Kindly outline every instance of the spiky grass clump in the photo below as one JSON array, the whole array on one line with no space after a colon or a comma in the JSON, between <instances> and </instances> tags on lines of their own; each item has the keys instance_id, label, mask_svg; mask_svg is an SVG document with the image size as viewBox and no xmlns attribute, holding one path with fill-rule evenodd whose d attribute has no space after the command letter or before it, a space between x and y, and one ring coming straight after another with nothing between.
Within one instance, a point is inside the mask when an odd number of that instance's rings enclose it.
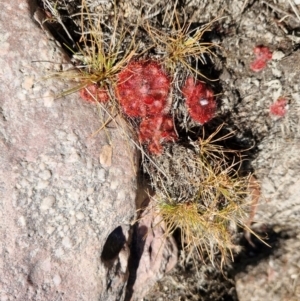
<instances>
[{"instance_id":1,"label":"spiky grass clump","mask_svg":"<svg viewBox=\"0 0 300 301\"><path fill-rule=\"evenodd\" d=\"M100 91L107 91L108 95L113 95L113 87L116 81L116 76L138 52L138 47L135 43L135 30L129 32L129 26L121 23L118 17L118 13L116 10L111 24L105 25L99 16L95 18L89 11L85 0L82 1L80 16L80 21L81 37L79 41L76 45L77 51L75 52L70 49L73 53L73 57L76 67L71 70L64 71L60 73L56 73L54 76L67 80L79 82L75 87L64 92L59 96L63 96L93 86L97 86ZM89 90L84 94L88 93L97 100L96 94L92 95Z\"/></svg>"},{"instance_id":2,"label":"spiky grass clump","mask_svg":"<svg viewBox=\"0 0 300 301\"><path fill-rule=\"evenodd\" d=\"M212 24L215 20L203 27L198 27L194 29L190 29L191 23L184 22L183 26L179 20L178 13L175 12L172 26L169 30L163 31L153 27L148 23L146 29L158 50L163 55L162 61L171 74L174 75L179 70L183 71L184 70L188 71L188 73L202 76L204 75L199 71L198 67L199 61L203 66L205 63L204 54L213 54L212 47L218 46L213 43L202 41L204 33L210 30Z\"/></svg>"},{"instance_id":3,"label":"spiky grass clump","mask_svg":"<svg viewBox=\"0 0 300 301\"><path fill-rule=\"evenodd\" d=\"M159 179L155 179L152 171L152 181L157 192L154 202L158 212L166 225L167 236L173 234L176 229L180 229L182 247L186 250L196 249L201 258L208 256L209 260L214 264L217 253L221 259L221 267L230 257L233 259L234 238L239 228L247 229L247 211L250 203L248 197L250 193L248 187L249 176L245 177L239 175L239 167L240 161L229 160L228 153L234 153L217 144L222 140L229 138L231 134L221 138L215 138L221 127L213 134L204 140L200 138L194 146L193 152L182 152L181 156L192 156L189 160L180 161L179 165L169 163L173 170L166 171L170 179L164 179L163 175L158 175ZM157 162L158 166L165 166L161 157ZM175 160L181 160L177 155Z\"/></svg>"},{"instance_id":4,"label":"spiky grass clump","mask_svg":"<svg viewBox=\"0 0 300 301\"><path fill-rule=\"evenodd\" d=\"M234 244L232 240L234 230L229 228L231 227L230 222L235 223L238 214L243 213L236 211L242 209L232 204L221 210L214 208L207 208L201 211L197 202L196 201L188 203L174 203L158 202L157 205L158 211L162 219L166 225L166 231L167 235L173 234L176 229L180 229L182 248L188 252L195 250L201 259L205 261L206 254L214 265L216 261L215 257L219 252L221 255L221 266L227 262L229 253L233 259L232 251Z\"/></svg>"}]
</instances>

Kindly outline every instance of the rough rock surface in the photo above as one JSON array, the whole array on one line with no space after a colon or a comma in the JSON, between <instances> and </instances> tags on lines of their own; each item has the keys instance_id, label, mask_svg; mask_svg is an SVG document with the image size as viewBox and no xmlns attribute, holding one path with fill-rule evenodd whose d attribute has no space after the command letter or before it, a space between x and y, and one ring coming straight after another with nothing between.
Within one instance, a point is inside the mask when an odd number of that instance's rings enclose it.
<instances>
[{"instance_id":1,"label":"rough rock surface","mask_svg":"<svg viewBox=\"0 0 300 301\"><path fill-rule=\"evenodd\" d=\"M0 102L0 252L0 300L44 300L123 300L128 273L128 264L129 250L127 243L129 232L129 225L135 215L135 193L136 189L135 152L114 124L109 130L92 135L101 125L101 115L94 105L82 102L76 94L55 100L54 96L69 88L66 84L57 80L46 80L42 78L54 69L59 70L66 62L54 41L50 41L40 28L31 18L32 8L23 0L2 2L0 14L1 91Z\"/></svg>"},{"instance_id":2,"label":"rough rock surface","mask_svg":"<svg viewBox=\"0 0 300 301\"><path fill-rule=\"evenodd\" d=\"M286 235L285 239L281 239L279 244L275 248L273 245L272 255L262 261L257 265L249 265L243 272L239 273L236 279L236 288L238 295L239 301L259 301L263 300L282 301L295 301L300 300L300 282L299 277L300 269L299 265L300 255L298 251L300 247L299 238L299 233L297 237Z\"/></svg>"},{"instance_id":3,"label":"rough rock surface","mask_svg":"<svg viewBox=\"0 0 300 301\"><path fill-rule=\"evenodd\" d=\"M275 0L243 1L207 1L191 0L184 8L194 10L195 19L201 24L208 22L218 16L225 17L217 27L214 38L223 47L224 63L219 76L221 87L219 113L222 119L232 125L246 141L250 138L257 149L252 166L255 174L261 185L261 196L254 220L255 229L260 230L263 236L269 231L269 237L265 238L272 248L263 247L256 241L257 247L252 249L245 243L243 261L237 256L231 270L232 291L237 292L237 296L228 289L224 290L221 281L212 281L210 273L201 273L201 277L195 277L195 273L185 269L178 269L159 283L146 300L160 300L182 298L182 300L236 300L245 301L268 300L300 300L299 234L300 182L299 177L300 163L299 140L300 97L299 74L300 59L299 50L299 17L300 5L292 7L296 1ZM253 50L258 45L268 46L273 53L272 59L261 72L254 72L249 68L255 57ZM285 97L288 103L285 116L278 117L270 115L270 106L281 97Z\"/></svg>"},{"instance_id":4,"label":"rough rock surface","mask_svg":"<svg viewBox=\"0 0 300 301\"><path fill-rule=\"evenodd\" d=\"M172 270L177 263L178 257L178 252L175 240L172 236L166 236L166 231L165 226L160 217L152 206L148 206L141 214L138 222L135 227L132 244L132 252L130 270L130 276L127 287L126 300L139 301L148 293L155 283L164 277L166 273ZM144 206L148 203L150 199L145 199Z\"/></svg>"}]
</instances>

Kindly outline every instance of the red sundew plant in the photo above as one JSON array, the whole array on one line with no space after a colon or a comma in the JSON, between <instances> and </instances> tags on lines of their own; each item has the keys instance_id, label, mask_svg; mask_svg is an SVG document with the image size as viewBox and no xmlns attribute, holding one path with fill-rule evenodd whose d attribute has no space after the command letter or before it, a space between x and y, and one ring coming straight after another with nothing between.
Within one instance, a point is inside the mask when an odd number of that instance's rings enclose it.
<instances>
[{"instance_id":1,"label":"red sundew plant","mask_svg":"<svg viewBox=\"0 0 300 301\"><path fill-rule=\"evenodd\" d=\"M186 100L186 104L190 115L192 119L201 124L203 124L209 121L214 117L216 110L217 105L213 95L213 91L209 88L208 88L206 84L199 81L195 81L192 77L188 77L184 86L182 89L182 92Z\"/></svg>"},{"instance_id":2,"label":"red sundew plant","mask_svg":"<svg viewBox=\"0 0 300 301\"><path fill-rule=\"evenodd\" d=\"M131 117L140 117L153 116L159 114L160 116L165 109L170 88L170 80L161 67L157 62L149 60L150 61L135 61L128 64L127 67L118 74L118 82L116 88L116 96L125 114Z\"/></svg>"},{"instance_id":3,"label":"red sundew plant","mask_svg":"<svg viewBox=\"0 0 300 301\"><path fill-rule=\"evenodd\" d=\"M270 113L275 116L282 117L284 117L287 111L287 100L285 98L281 97L274 103L270 106Z\"/></svg>"},{"instance_id":4,"label":"red sundew plant","mask_svg":"<svg viewBox=\"0 0 300 301\"><path fill-rule=\"evenodd\" d=\"M147 144L148 149L150 154L157 155L161 155L163 148L162 143L167 142L172 142L177 140L177 135L175 131L172 116L159 115L157 116L153 116L143 119L140 125L139 130L139 141L143 144Z\"/></svg>"},{"instance_id":5,"label":"red sundew plant","mask_svg":"<svg viewBox=\"0 0 300 301\"><path fill-rule=\"evenodd\" d=\"M255 72L258 72L262 70L266 67L268 61L272 59L272 53L268 47L264 46L256 46L253 51L256 57L256 58L250 65L250 69Z\"/></svg>"},{"instance_id":6,"label":"red sundew plant","mask_svg":"<svg viewBox=\"0 0 300 301\"><path fill-rule=\"evenodd\" d=\"M96 84L91 84L86 87L80 90L80 94L81 98L90 102L94 102L97 101L103 103L107 102L109 100L109 96L106 90L102 88L101 88Z\"/></svg>"}]
</instances>

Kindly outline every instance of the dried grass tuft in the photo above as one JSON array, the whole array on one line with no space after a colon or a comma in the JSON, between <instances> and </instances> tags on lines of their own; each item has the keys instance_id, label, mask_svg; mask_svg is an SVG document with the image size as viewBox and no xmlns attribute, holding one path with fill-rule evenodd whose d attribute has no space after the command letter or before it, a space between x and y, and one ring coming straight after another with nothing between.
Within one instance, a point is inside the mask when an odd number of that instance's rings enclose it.
<instances>
[{"instance_id":1,"label":"dried grass tuft","mask_svg":"<svg viewBox=\"0 0 300 301\"><path fill-rule=\"evenodd\" d=\"M220 126L214 133L207 138L201 138L190 146L189 150L182 146L173 145L173 153L176 147L176 157L169 153L163 158L157 159L156 164L163 169L168 176L166 177L158 173L148 165L153 186L157 193L153 198L154 204L161 217L162 221L166 224L166 235L172 235L176 229L180 229L182 248L188 252L192 249L196 250L198 255L203 259L208 257L213 264L217 262L216 257L221 258L221 267L227 262L229 258L233 259L234 240L239 228L249 230L247 224L251 201L248 187L251 174L245 177L239 175L239 169L242 159L238 153L224 148L220 143L234 134L230 133L220 138L216 137L222 126ZM230 159L229 153L240 159Z\"/></svg>"},{"instance_id":2,"label":"dried grass tuft","mask_svg":"<svg viewBox=\"0 0 300 301\"><path fill-rule=\"evenodd\" d=\"M162 55L162 61L168 71L174 76L180 69L181 72L186 71L190 74L199 75L202 77L206 78L199 70L200 65L206 65L205 54L214 55L212 49L219 46L214 43L202 41L204 33L211 30L212 24L221 18L216 18L204 26L191 29L191 23L184 22L183 26L179 20L178 14L175 10L174 15L174 20L171 29L163 31L156 28L147 23L145 28L152 40L159 53Z\"/></svg>"},{"instance_id":3,"label":"dried grass tuft","mask_svg":"<svg viewBox=\"0 0 300 301\"><path fill-rule=\"evenodd\" d=\"M138 45L136 44L135 35L138 27L137 24L133 30L127 25L121 22L116 11L110 25L106 27L100 15L96 17L90 13L85 0L82 0L80 16L80 22L81 36L76 45L77 53L70 49L73 54L73 60L75 63L75 68L50 75L52 77L57 77L64 80L79 82L79 84L68 90L63 92L58 96L64 96L76 92L89 86L95 84L101 89L107 89L112 99L114 94L113 90L116 80L116 76L134 57L138 55Z\"/></svg>"}]
</instances>

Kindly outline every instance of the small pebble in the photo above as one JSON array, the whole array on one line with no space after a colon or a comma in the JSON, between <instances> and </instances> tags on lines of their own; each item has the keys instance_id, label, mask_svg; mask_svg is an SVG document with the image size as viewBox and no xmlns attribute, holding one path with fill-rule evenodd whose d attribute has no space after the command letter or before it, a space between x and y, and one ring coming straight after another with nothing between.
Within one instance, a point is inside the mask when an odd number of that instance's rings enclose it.
<instances>
[{"instance_id":1,"label":"small pebble","mask_svg":"<svg viewBox=\"0 0 300 301\"><path fill-rule=\"evenodd\" d=\"M102 147L99 158L100 162L103 167L110 167L112 163L112 147L110 145L106 145Z\"/></svg>"},{"instance_id":2,"label":"small pebble","mask_svg":"<svg viewBox=\"0 0 300 301\"><path fill-rule=\"evenodd\" d=\"M40 208L43 211L47 210L51 208L55 202L55 197L53 196L49 196L45 197L41 203Z\"/></svg>"},{"instance_id":3,"label":"small pebble","mask_svg":"<svg viewBox=\"0 0 300 301\"><path fill-rule=\"evenodd\" d=\"M55 283L55 286L59 286L61 283L61 278L57 273L55 276L54 274L53 281L54 285Z\"/></svg>"},{"instance_id":4,"label":"small pebble","mask_svg":"<svg viewBox=\"0 0 300 301\"><path fill-rule=\"evenodd\" d=\"M79 221L80 220L84 219L85 216L84 215L82 212L78 212L77 214L76 212L76 217Z\"/></svg>"}]
</instances>

